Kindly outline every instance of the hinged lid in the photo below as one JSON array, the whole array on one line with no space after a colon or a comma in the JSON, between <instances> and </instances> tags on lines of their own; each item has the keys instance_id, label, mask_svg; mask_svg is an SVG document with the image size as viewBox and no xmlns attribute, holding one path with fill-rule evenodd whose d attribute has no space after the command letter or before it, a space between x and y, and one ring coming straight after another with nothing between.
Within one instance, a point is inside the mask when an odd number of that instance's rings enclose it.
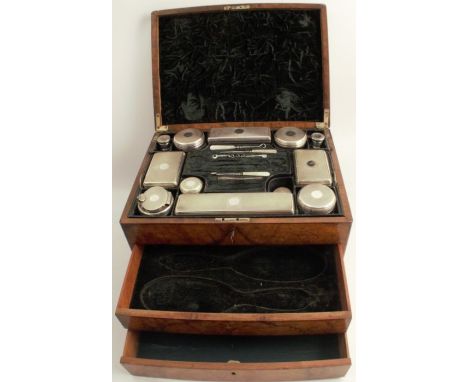
<instances>
[{"instance_id":1,"label":"hinged lid","mask_svg":"<svg viewBox=\"0 0 468 382\"><path fill-rule=\"evenodd\" d=\"M154 107L156 130L163 131L169 129L178 130L189 126L202 129L221 126L264 126L277 127L286 126L328 128L330 115L326 9L324 5L306 4L242 4L187 8L160 11L152 13L152 48Z\"/></svg>"}]
</instances>

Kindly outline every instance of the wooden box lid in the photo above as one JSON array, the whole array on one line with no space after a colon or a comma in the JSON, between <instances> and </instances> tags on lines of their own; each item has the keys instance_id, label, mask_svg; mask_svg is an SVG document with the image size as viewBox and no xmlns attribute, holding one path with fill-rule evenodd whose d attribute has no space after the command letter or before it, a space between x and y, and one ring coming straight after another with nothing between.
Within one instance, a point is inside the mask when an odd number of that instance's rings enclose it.
<instances>
[{"instance_id":1,"label":"wooden box lid","mask_svg":"<svg viewBox=\"0 0 468 382\"><path fill-rule=\"evenodd\" d=\"M156 129L160 130L193 127L205 130L213 127L230 126L262 126L279 127L287 125L303 128L325 128L329 126L329 109L328 37L325 6L316 4L245 4L198 7L157 11L152 13L152 58L154 106Z\"/></svg>"}]
</instances>

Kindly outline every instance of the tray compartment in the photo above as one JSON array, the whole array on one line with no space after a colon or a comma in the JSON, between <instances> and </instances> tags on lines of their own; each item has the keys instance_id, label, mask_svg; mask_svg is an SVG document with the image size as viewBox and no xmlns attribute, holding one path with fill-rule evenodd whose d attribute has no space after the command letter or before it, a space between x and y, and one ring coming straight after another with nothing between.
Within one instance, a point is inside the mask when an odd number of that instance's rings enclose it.
<instances>
[{"instance_id":1,"label":"tray compartment","mask_svg":"<svg viewBox=\"0 0 468 382\"><path fill-rule=\"evenodd\" d=\"M121 363L134 375L193 380L267 381L307 380L311 379L341 377L345 375L351 364L349 357L345 336L341 334L319 335L257 337L245 336L208 336L129 331Z\"/></svg>"},{"instance_id":2,"label":"tray compartment","mask_svg":"<svg viewBox=\"0 0 468 382\"><path fill-rule=\"evenodd\" d=\"M338 246L323 246L271 246L267 247L235 246L230 247L218 246L205 247L189 246L136 246L133 250L116 313L124 326L131 329L181 333L194 333L248 335L344 333L351 318L342 258Z\"/></svg>"}]
</instances>

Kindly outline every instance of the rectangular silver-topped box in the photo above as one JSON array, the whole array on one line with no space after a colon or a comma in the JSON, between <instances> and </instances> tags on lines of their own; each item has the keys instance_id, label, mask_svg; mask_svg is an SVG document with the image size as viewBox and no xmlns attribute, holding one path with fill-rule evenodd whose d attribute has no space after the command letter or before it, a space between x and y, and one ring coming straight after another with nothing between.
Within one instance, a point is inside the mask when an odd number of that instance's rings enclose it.
<instances>
[{"instance_id":1,"label":"rectangular silver-topped box","mask_svg":"<svg viewBox=\"0 0 468 382\"><path fill-rule=\"evenodd\" d=\"M294 150L295 174L296 184L299 186L303 186L308 184L317 183L329 186L333 184L332 176L326 151L322 150Z\"/></svg>"},{"instance_id":2,"label":"rectangular silver-topped box","mask_svg":"<svg viewBox=\"0 0 468 382\"><path fill-rule=\"evenodd\" d=\"M251 215L255 214L264 215L276 215L281 214L294 215L294 202L293 195L289 193L257 192L255 193L212 193L190 194L183 194L179 195L175 209L175 215L208 215L212 216L241 215Z\"/></svg>"},{"instance_id":3,"label":"rectangular silver-topped box","mask_svg":"<svg viewBox=\"0 0 468 382\"><path fill-rule=\"evenodd\" d=\"M151 162L147 171L143 182L143 186L146 187L159 186L171 189L175 188L178 186L180 175L183 165L185 156L184 152L175 151L173 152L158 152L153 155Z\"/></svg>"},{"instance_id":4,"label":"rectangular silver-topped box","mask_svg":"<svg viewBox=\"0 0 468 382\"><path fill-rule=\"evenodd\" d=\"M221 128L211 128L209 132L208 139L208 143L224 142L247 143L249 142L254 143L271 143L271 131L269 127L223 127Z\"/></svg>"}]
</instances>

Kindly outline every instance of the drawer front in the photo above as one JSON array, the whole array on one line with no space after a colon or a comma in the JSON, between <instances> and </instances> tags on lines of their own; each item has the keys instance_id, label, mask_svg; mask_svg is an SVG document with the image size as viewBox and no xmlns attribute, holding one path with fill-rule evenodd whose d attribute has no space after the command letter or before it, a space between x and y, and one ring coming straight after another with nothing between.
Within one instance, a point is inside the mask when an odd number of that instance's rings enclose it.
<instances>
[{"instance_id":1,"label":"drawer front","mask_svg":"<svg viewBox=\"0 0 468 382\"><path fill-rule=\"evenodd\" d=\"M175 379L215 381L283 381L306 380L343 377L351 365L345 335L324 336L280 337L263 338L260 342L258 337L247 337L164 335L143 332L129 331L121 361L122 365L133 375Z\"/></svg>"},{"instance_id":2,"label":"drawer front","mask_svg":"<svg viewBox=\"0 0 468 382\"><path fill-rule=\"evenodd\" d=\"M149 224L140 222L134 218L121 223L128 242L132 248L134 244L157 244L180 245L192 244L201 245L287 245L340 244L346 246L352 222L346 222L343 217L341 222L302 222L284 223L280 217L276 222L269 223L252 221L246 222L228 222L216 221L215 218L196 223L167 223Z\"/></svg>"},{"instance_id":3,"label":"drawer front","mask_svg":"<svg viewBox=\"0 0 468 382\"><path fill-rule=\"evenodd\" d=\"M292 335L338 333L345 333L351 319L351 312L343 261L340 248L335 246L333 267L336 267L336 290L335 295L340 308L330 311L295 312L285 313L223 313L164 310L151 310L136 306L134 296L138 291L138 277L140 270L144 265L142 261L145 249L141 246L135 246L133 250L117 307L116 314L123 326L129 329L143 331L154 331L172 333L248 335L266 336L271 335ZM291 256L286 252L284 256ZM157 249L160 247L152 246Z\"/></svg>"}]
</instances>

